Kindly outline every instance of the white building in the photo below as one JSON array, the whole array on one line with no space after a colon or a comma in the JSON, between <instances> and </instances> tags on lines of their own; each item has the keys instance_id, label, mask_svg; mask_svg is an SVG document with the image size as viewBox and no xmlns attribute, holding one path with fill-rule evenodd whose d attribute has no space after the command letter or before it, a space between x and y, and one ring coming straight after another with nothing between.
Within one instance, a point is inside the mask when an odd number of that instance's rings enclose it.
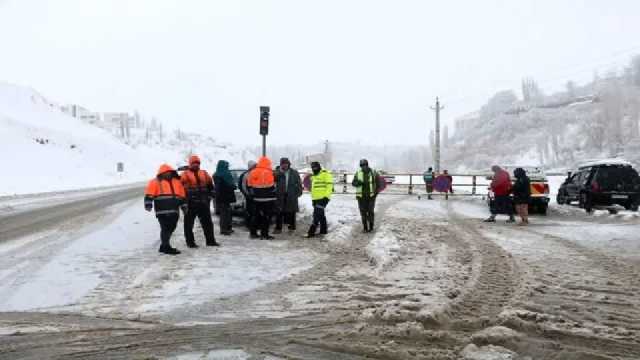
<instances>
[{"instance_id":1,"label":"white building","mask_svg":"<svg viewBox=\"0 0 640 360\"><path fill-rule=\"evenodd\" d=\"M61 107L62 112L91 124L96 125L100 125L100 114L96 112L92 112L85 108L79 105L73 104L69 104Z\"/></svg>"}]
</instances>

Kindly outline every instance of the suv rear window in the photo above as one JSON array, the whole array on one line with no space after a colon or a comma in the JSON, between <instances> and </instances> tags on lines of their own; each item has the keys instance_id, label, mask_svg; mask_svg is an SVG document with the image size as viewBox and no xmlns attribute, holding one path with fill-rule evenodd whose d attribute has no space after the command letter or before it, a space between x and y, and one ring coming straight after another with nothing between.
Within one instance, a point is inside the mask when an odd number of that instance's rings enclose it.
<instances>
[{"instance_id":1,"label":"suv rear window","mask_svg":"<svg viewBox=\"0 0 640 360\"><path fill-rule=\"evenodd\" d=\"M597 170L595 179L603 190L607 190L611 191L615 190L626 191L633 191L636 184L638 184L639 178L638 173L632 167L626 166L610 166L606 167L599 167Z\"/></svg>"}]
</instances>

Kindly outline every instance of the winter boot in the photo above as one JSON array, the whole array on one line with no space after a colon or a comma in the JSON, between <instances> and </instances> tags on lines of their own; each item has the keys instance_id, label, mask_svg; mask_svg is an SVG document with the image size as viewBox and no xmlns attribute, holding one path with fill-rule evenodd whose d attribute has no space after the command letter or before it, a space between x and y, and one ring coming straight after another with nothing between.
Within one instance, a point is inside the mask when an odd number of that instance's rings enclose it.
<instances>
[{"instance_id":1,"label":"winter boot","mask_svg":"<svg viewBox=\"0 0 640 360\"><path fill-rule=\"evenodd\" d=\"M306 236L304 237L309 238L311 238L315 236L316 231L316 227L315 225L311 225Z\"/></svg>"},{"instance_id":2,"label":"winter boot","mask_svg":"<svg viewBox=\"0 0 640 360\"><path fill-rule=\"evenodd\" d=\"M491 216L488 218L483 221L485 222L495 222L496 220L495 221L495 216L491 215L493 216Z\"/></svg>"},{"instance_id":3,"label":"winter boot","mask_svg":"<svg viewBox=\"0 0 640 360\"><path fill-rule=\"evenodd\" d=\"M163 249L162 253L169 255L177 255L181 253L178 249L170 247Z\"/></svg>"},{"instance_id":4,"label":"winter boot","mask_svg":"<svg viewBox=\"0 0 640 360\"><path fill-rule=\"evenodd\" d=\"M260 238L260 234L259 236L256 232L251 232L250 235L250 239L256 239Z\"/></svg>"},{"instance_id":5,"label":"winter boot","mask_svg":"<svg viewBox=\"0 0 640 360\"><path fill-rule=\"evenodd\" d=\"M190 248L198 248L199 246L194 242L192 243L187 243L187 247Z\"/></svg>"}]
</instances>

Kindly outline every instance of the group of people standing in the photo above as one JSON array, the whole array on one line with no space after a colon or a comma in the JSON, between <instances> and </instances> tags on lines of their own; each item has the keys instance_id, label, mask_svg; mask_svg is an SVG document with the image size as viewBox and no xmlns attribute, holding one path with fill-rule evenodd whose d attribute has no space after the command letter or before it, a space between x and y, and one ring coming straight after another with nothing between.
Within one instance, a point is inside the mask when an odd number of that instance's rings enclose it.
<instances>
[{"instance_id":1,"label":"group of people standing","mask_svg":"<svg viewBox=\"0 0 640 360\"><path fill-rule=\"evenodd\" d=\"M197 248L193 229L196 217L200 222L204 233L206 246L219 246L214 233L214 227L210 210L212 198L216 200L216 206L220 211L220 234L229 235L233 232L231 224L231 211L230 204L235 202L235 183L229 169L229 163L223 159L219 161L213 177L205 170L200 168L200 159L196 154L189 157L189 166L180 173L168 164L162 164L159 169L155 178L150 181L145 190L144 204L147 211L154 210L161 229L161 244L158 252L174 255L180 254L180 251L170 245L170 239L178 224L180 209L184 215L184 234L186 245L190 248Z\"/></svg>"},{"instance_id":2,"label":"group of people standing","mask_svg":"<svg viewBox=\"0 0 640 360\"><path fill-rule=\"evenodd\" d=\"M512 183L509 172L494 164L491 169L494 174L490 184L490 188L494 194L494 206L490 207L491 215L484 222L495 222L496 214L503 213L509 216L507 223L513 223L516 221L514 215L514 209L520 217L521 221L518 225L529 225L528 214L528 208L531 198L530 180L526 174L526 171L522 168L516 168L514 171L515 182Z\"/></svg>"},{"instance_id":3,"label":"group of people standing","mask_svg":"<svg viewBox=\"0 0 640 360\"><path fill-rule=\"evenodd\" d=\"M305 187L310 192L313 209L313 218L305 237L310 238L328 233L328 226L325 212L334 190L334 180L332 174L323 168L319 162L311 162L311 173L302 180L299 172L292 167L288 158L281 158L278 166L273 170L271 159L262 156L257 162L249 161L247 170L241 174L236 182L229 168L229 163L224 160L219 160L213 177L205 170L200 168L200 159L196 154L189 157L189 166L181 169L182 173L167 164L161 165L154 179L150 180L145 190L144 204L147 211L155 210L156 217L160 225L161 244L158 252L173 255L180 254L180 251L170 245L170 239L178 224L180 211L184 213L184 235L187 247L197 248L193 230L196 218L200 221L207 246L220 246L216 240L211 213L211 201L215 199L215 204L219 214L220 235L229 235L233 233L231 204L237 201L235 192L238 188L245 198L246 203L247 223L251 238L270 240L275 238L268 232L273 221L275 225L273 234L281 234L285 223L291 233L297 229L296 214L300 209L298 200ZM384 189L384 181L375 170L370 168L367 160L360 160L360 168L355 174L352 184L356 189L356 195L365 233L373 231L375 218L375 204L378 193Z\"/></svg>"}]
</instances>

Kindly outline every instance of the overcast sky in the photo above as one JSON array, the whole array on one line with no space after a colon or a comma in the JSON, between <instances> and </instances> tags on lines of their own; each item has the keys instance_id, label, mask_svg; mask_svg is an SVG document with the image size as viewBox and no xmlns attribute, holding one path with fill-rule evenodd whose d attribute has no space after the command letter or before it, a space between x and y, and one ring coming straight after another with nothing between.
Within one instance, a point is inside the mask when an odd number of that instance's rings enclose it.
<instances>
[{"instance_id":1,"label":"overcast sky","mask_svg":"<svg viewBox=\"0 0 640 360\"><path fill-rule=\"evenodd\" d=\"M170 128L201 131L224 140L244 144L258 144L258 105L272 106L271 143L292 143L352 140L381 144L425 144L434 117L429 107L438 95L445 106L441 116L445 122L478 108L495 91L510 88L517 89L522 76L533 76L546 92L559 89L570 77L582 81L592 78L594 70L625 63L634 52L640 53L640 0L550 1L378 1L228 0L0 0L0 80L31 86L53 100L83 105L94 111L131 111L135 108L148 117L155 115Z\"/></svg>"}]
</instances>

